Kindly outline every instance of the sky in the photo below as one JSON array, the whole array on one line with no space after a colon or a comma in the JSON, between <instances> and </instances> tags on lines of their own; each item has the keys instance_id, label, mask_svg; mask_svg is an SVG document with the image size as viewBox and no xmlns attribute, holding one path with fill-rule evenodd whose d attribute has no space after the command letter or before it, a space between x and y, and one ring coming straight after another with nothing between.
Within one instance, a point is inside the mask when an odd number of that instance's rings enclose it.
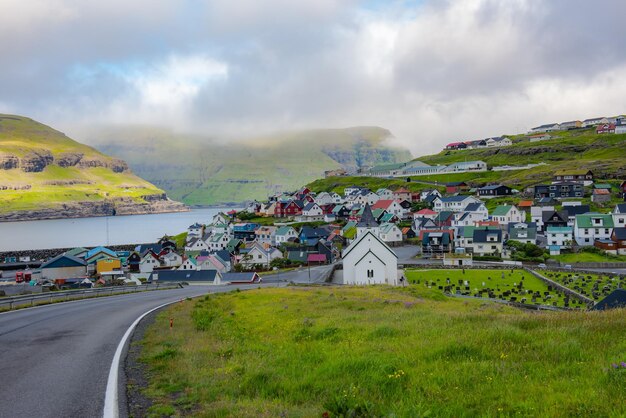
<instances>
[{"instance_id":1,"label":"sky","mask_svg":"<svg viewBox=\"0 0 626 418\"><path fill-rule=\"evenodd\" d=\"M539 124L626 113L626 23L626 3L622 0L322 0L311 1L259 0L0 0L0 42L0 112L26 115L69 133L104 125L144 124L162 126L178 131L234 138L292 129L335 128L363 125L381 126L393 132L392 144L408 147L415 156L438 151L448 142L523 132Z\"/></svg>"}]
</instances>

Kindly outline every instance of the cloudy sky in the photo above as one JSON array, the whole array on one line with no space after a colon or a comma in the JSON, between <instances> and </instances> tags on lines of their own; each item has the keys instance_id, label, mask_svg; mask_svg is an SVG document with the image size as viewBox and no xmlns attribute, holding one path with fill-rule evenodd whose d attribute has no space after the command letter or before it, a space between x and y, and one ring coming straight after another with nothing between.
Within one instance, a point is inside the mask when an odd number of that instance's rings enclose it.
<instances>
[{"instance_id":1,"label":"cloudy sky","mask_svg":"<svg viewBox=\"0 0 626 418\"><path fill-rule=\"evenodd\" d=\"M183 131L235 136L289 129L380 125L394 132L396 142L409 147L416 156L439 149L445 142L520 132L538 124L626 112L626 3L622 0L365 0L157 0L0 0L0 41L0 112L27 115L70 133L80 127L102 124L156 124Z\"/></svg>"}]
</instances>

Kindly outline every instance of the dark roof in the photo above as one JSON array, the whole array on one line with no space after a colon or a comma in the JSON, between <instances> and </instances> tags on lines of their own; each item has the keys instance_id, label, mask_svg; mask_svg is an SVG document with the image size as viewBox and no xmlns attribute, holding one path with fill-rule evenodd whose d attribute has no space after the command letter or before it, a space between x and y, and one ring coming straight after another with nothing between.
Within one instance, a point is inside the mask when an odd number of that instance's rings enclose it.
<instances>
[{"instance_id":1,"label":"dark roof","mask_svg":"<svg viewBox=\"0 0 626 418\"><path fill-rule=\"evenodd\" d=\"M215 281L217 274L217 270L159 270L156 274L158 274L158 281L169 281L192 282L211 282ZM151 278L154 280L155 274L153 271Z\"/></svg>"},{"instance_id":2,"label":"dark roof","mask_svg":"<svg viewBox=\"0 0 626 418\"><path fill-rule=\"evenodd\" d=\"M619 213L626 213L626 203L621 203L616 205L618 210L619 210Z\"/></svg>"},{"instance_id":3,"label":"dark roof","mask_svg":"<svg viewBox=\"0 0 626 418\"><path fill-rule=\"evenodd\" d=\"M466 206L465 211L470 212L477 211L480 207L482 204L482 202L473 202L475 203L471 203Z\"/></svg>"},{"instance_id":4,"label":"dark roof","mask_svg":"<svg viewBox=\"0 0 626 418\"><path fill-rule=\"evenodd\" d=\"M157 243L153 243L155 244L143 244L136 247L135 250L141 254L144 255L147 250L151 250L157 254L160 253L163 248L161 244Z\"/></svg>"},{"instance_id":5,"label":"dark roof","mask_svg":"<svg viewBox=\"0 0 626 418\"><path fill-rule=\"evenodd\" d=\"M447 186L453 187L456 186L466 185L466 183L462 181L458 181L460 182L451 182L444 184Z\"/></svg>"},{"instance_id":6,"label":"dark roof","mask_svg":"<svg viewBox=\"0 0 626 418\"><path fill-rule=\"evenodd\" d=\"M42 264L39 268L54 268L71 267L84 266L87 264L85 260L74 256L62 254L57 256Z\"/></svg>"},{"instance_id":7,"label":"dark roof","mask_svg":"<svg viewBox=\"0 0 626 418\"><path fill-rule=\"evenodd\" d=\"M313 202L311 202L304 206L303 210L307 211L311 210L314 206L317 206L317 203Z\"/></svg>"},{"instance_id":8,"label":"dark roof","mask_svg":"<svg viewBox=\"0 0 626 418\"><path fill-rule=\"evenodd\" d=\"M379 225L372 213L371 208L369 204L366 204L363 213L359 222L357 225L358 228L371 228L378 227Z\"/></svg>"},{"instance_id":9,"label":"dark roof","mask_svg":"<svg viewBox=\"0 0 626 418\"><path fill-rule=\"evenodd\" d=\"M231 255L229 251L227 250L219 250L214 252L215 255L224 261L229 262L231 261Z\"/></svg>"},{"instance_id":10,"label":"dark roof","mask_svg":"<svg viewBox=\"0 0 626 418\"><path fill-rule=\"evenodd\" d=\"M626 307L626 289L616 289L610 294L602 300L595 305L591 310L602 310Z\"/></svg>"},{"instance_id":11,"label":"dark roof","mask_svg":"<svg viewBox=\"0 0 626 418\"><path fill-rule=\"evenodd\" d=\"M323 228L319 228L307 227L306 226L301 228L300 234L308 238L323 238L327 237L331 234L330 233L327 229Z\"/></svg>"},{"instance_id":12,"label":"dark roof","mask_svg":"<svg viewBox=\"0 0 626 418\"><path fill-rule=\"evenodd\" d=\"M563 211L567 213L570 217L590 212L590 206L588 205L580 205L578 206L568 206L563 208Z\"/></svg>"},{"instance_id":13,"label":"dark roof","mask_svg":"<svg viewBox=\"0 0 626 418\"><path fill-rule=\"evenodd\" d=\"M256 272L229 272L222 275L223 280L229 282L251 282L258 276Z\"/></svg>"},{"instance_id":14,"label":"dark roof","mask_svg":"<svg viewBox=\"0 0 626 418\"><path fill-rule=\"evenodd\" d=\"M497 184L499 185L490 185L479 188L479 190L495 190L503 187L509 189L511 188L505 185Z\"/></svg>"},{"instance_id":15,"label":"dark roof","mask_svg":"<svg viewBox=\"0 0 626 418\"><path fill-rule=\"evenodd\" d=\"M613 229L615 239L622 241L622 240L626 240L626 229L625 227L622 227L618 228L614 228L614 231Z\"/></svg>"},{"instance_id":16,"label":"dark roof","mask_svg":"<svg viewBox=\"0 0 626 418\"><path fill-rule=\"evenodd\" d=\"M487 236L490 235L496 234L498 242L502 242L502 231L498 229L490 229L487 227L483 228L478 228L474 230L473 235L473 241L483 243L487 242Z\"/></svg>"},{"instance_id":17,"label":"dark roof","mask_svg":"<svg viewBox=\"0 0 626 418\"><path fill-rule=\"evenodd\" d=\"M568 220L568 212L566 211L546 211L542 212L542 220L544 223L551 220L555 215L558 217L561 222L567 222Z\"/></svg>"}]
</instances>

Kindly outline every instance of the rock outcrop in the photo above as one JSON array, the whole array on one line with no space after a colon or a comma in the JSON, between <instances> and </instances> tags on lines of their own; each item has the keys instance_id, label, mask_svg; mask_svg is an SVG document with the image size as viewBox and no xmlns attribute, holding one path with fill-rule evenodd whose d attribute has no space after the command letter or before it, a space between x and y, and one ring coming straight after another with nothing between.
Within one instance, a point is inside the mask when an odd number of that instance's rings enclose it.
<instances>
[{"instance_id":1,"label":"rock outcrop","mask_svg":"<svg viewBox=\"0 0 626 418\"><path fill-rule=\"evenodd\" d=\"M54 161L53 155L49 151L41 150L33 151L28 154L20 159L20 168L25 172L41 172L49 165Z\"/></svg>"},{"instance_id":2,"label":"rock outcrop","mask_svg":"<svg viewBox=\"0 0 626 418\"><path fill-rule=\"evenodd\" d=\"M0 157L0 170L4 170L17 169L19 166L20 162L19 158L13 155L3 155L1 156Z\"/></svg>"},{"instance_id":3,"label":"rock outcrop","mask_svg":"<svg viewBox=\"0 0 626 418\"><path fill-rule=\"evenodd\" d=\"M9 170L21 168L23 172L42 172L48 165L55 164L63 168L73 167L86 168L94 168L101 167L109 169L116 173L120 173L128 171L128 166L125 161L118 159L91 158L85 159L84 154L80 153L62 153L56 156L50 152L45 150L35 150L20 158L14 155L0 155L0 170Z\"/></svg>"}]
</instances>

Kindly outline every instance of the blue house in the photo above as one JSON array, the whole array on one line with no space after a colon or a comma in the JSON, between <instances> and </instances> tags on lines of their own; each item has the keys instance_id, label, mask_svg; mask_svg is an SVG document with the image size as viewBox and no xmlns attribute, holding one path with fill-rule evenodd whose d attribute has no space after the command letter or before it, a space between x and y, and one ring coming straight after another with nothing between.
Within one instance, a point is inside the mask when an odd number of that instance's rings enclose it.
<instances>
[{"instance_id":1,"label":"blue house","mask_svg":"<svg viewBox=\"0 0 626 418\"><path fill-rule=\"evenodd\" d=\"M117 258L116 252L105 247L100 246L88 251L85 256L85 260L89 264L94 264L99 260L103 258Z\"/></svg>"},{"instance_id":2,"label":"blue house","mask_svg":"<svg viewBox=\"0 0 626 418\"><path fill-rule=\"evenodd\" d=\"M244 240L250 241L256 238L255 232L260 226L260 224L254 223L238 223L233 226L233 230L234 238Z\"/></svg>"},{"instance_id":3,"label":"blue house","mask_svg":"<svg viewBox=\"0 0 626 418\"><path fill-rule=\"evenodd\" d=\"M305 226L301 229L299 237L301 243L307 245L316 245L319 240L326 240L330 234L328 230L324 228L314 228Z\"/></svg>"}]
</instances>

